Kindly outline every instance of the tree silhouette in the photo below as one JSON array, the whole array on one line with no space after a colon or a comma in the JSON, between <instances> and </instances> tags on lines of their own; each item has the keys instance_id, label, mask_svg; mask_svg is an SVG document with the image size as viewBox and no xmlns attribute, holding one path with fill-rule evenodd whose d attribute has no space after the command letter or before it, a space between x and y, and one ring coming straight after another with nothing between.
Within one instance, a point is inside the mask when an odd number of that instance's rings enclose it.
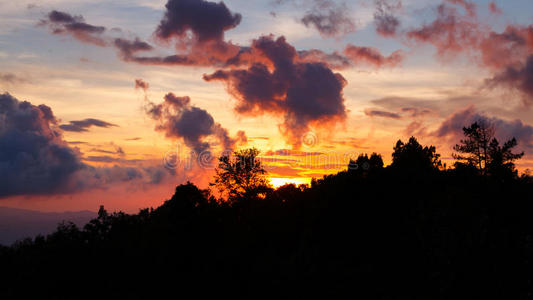
<instances>
[{"instance_id":1,"label":"tree silhouette","mask_svg":"<svg viewBox=\"0 0 533 300\"><path fill-rule=\"evenodd\" d=\"M436 148L433 146L429 146L422 147L415 137L411 137L405 145L401 140L397 142L392 155L393 160L391 166L395 169L417 171L429 171L436 170L442 166L440 158L440 154L436 153Z\"/></svg>"},{"instance_id":2,"label":"tree silhouette","mask_svg":"<svg viewBox=\"0 0 533 300\"><path fill-rule=\"evenodd\" d=\"M517 146L517 140L514 138L504 143L504 145L500 147L498 140L495 138L493 138L489 146L488 153L489 161L487 167L487 172L492 175L496 176L505 177L511 175L516 175L514 161L519 159L523 157L524 152L518 153L513 153L511 149Z\"/></svg>"},{"instance_id":3,"label":"tree silhouette","mask_svg":"<svg viewBox=\"0 0 533 300\"><path fill-rule=\"evenodd\" d=\"M454 150L461 154L453 154L454 158L461 161L466 161L466 163L477 167L482 174L485 174L488 162L489 148L490 141L494 138L494 127L486 120L481 119L475 122L468 127L464 127L463 131L465 138L460 140L460 144L454 145Z\"/></svg>"},{"instance_id":4,"label":"tree silhouette","mask_svg":"<svg viewBox=\"0 0 533 300\"><path fill-rule=\"evenodd\" d=\"M376 153L372 153L370 157L366 154L362 154L358 156L358 157L355 161L350 159L349 165L348 166L348 170L352 172L357 171L362 171L377 170L382 169L384 165L383 160L381 155Z\"/></svg>"},{"instance_id":5,"label":"tree silhouette","mask_svg":"<svg viewBox=\"0 0 533 300\"><path fill-rule=\"evenodd\" d=\"M517 146L517 142L514 137L500 146L499 142L494 136L495 128L488 120L480 120L475 122L468 127L463 127L464 138L453 149L461 154L453 154L454 158L465 162L469 165L476 166L481 174L501 175L502 176L515 173L515 168L514 161L521 158L524 154L523 152L516 154L512 152L512 149Z\"/></svg>"},{"instance_id":6,"label":"tree silhouette","mask_svg":"<svg viewBox=\"0 0 533 300\"><path fill-rule=\"evenodd\" d=\"M211 185L217 187L220 192L228 197L231 202L244 197L254 198L268 190L270 186L265 176L266 172L258 158L260 151L254 147L250 149L245 149L234 152L233 157L228 155L224 155L219 158L219 164L215 171L214 181Z\"/></svg>"}]
</instances>

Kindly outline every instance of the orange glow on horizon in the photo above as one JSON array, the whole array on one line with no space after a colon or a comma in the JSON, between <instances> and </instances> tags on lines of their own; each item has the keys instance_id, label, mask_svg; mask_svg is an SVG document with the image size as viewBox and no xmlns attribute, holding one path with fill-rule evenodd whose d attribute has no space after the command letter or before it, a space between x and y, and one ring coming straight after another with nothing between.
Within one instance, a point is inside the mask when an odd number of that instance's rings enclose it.
<instances>
[{"instance_id":1,"label":"orange glow on horizon","mask_svg":"<svg viewBox=\"0 0 533 300\"><path fill-rule=\"evenodd\" d=\"M311 178L288 178L270 177L269 180L271 184L274 188L277 188L287 184L294 184L298 186L298 185L303 184L310 184L311 180Z\"/></svg>"}]
</instances>

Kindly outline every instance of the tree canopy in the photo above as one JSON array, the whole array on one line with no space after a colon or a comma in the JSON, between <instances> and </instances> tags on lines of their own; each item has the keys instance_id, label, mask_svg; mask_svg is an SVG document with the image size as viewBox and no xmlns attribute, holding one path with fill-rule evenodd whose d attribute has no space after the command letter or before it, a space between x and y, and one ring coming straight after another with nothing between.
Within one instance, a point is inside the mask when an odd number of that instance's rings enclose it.
<instances>
[{"instance_id":1,"label":"tree canopy","mask_svg":"<svg viewBox=\"0 0 533 300\"><path fill-rule=\"evenodd\" d=\"M219 164L215 171L217 172L211 185L216 187L223 195L227 196L228 200L233 201L245 197L256 197L261 194L266 192L270 187L269 183L265 176L266 172L262 165L258 156L260 151L254 148L249 149L245 149L234 152L233 157L229 155L224 155L219 158Z\"/></svg>"},{"instance_id":2,"label":"tree canopy","mask_svg":"<svg viewBox=\"0 0 533 300\"><path fill-rule=\"evenodd\" d=\"M475 122L469 126L462 128L465 138L460 140L460 143L454 146L454 150L458 153L453 154L453 157L463 163L476 167L481 174L488 175L511 175L516 173L514 161L522 157L525 153L513 153L511 150L517 146L517 140L513 137L501 146L498 140L494 137L495 133L495 127L487 120L482 119Z\"/></svg>"}]
</instances>

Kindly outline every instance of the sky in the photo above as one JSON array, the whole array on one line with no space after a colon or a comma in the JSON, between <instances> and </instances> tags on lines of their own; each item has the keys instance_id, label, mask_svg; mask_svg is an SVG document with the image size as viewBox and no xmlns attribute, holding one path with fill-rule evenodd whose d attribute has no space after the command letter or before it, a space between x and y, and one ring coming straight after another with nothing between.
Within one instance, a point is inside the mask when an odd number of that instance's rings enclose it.
<instances>
[{"instance_id":1,"label":"sky","mask_svg":"<svg viewBox=\"0 0 533 300\"><path fill-rule=\"evenodd\" d=\"M157 206L170 197L176 185L189 181L207 189L217 160L209 159L227 151L257 147L273 184L300 183L345 169L349 159L364 153L380 152L388 165L396 140L416 136L422 144L435 144L445 163L452 165L453 146L460 140L462 127L483 118L496 126L496 135L501 141L517 137L519 150L526 153L517 166L522 173L533 166L533 13L533 2L526 0L503 1L467 0L371 0L346 1L320 0L209 1L201 0L176 0L0 1L0 200L0 205L46 211L93 210L103 204L107 209L134 212L143 207Z\"/></svg>"}]
</instances>

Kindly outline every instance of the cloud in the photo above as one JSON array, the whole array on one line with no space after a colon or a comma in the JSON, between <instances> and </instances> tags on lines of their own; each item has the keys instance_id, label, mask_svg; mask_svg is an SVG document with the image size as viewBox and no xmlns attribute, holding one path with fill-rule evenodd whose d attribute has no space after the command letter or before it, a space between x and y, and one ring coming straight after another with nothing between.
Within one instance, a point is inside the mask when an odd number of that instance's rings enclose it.
<instances>
[{"instance_id":1,"label":"cloud","mask_svg":"<svg viewBox=\"0 0 533 300\"><path fill-rule=\"evenodd\" d=\"M90 149L89 152L95 152L107 154L113 154L121 156L125 156L126 155L122 147L118 146L114 146L114 150L107 150L103 149L95 148Z\"/></svg>"},{"instance_id":2,"label":"cloud","mask_svg":"<svg viewBox=\"0 0 533 300\"><path fill-rule=\"evenodd\" d=\"M398 10L402 8L402 4L401 0L397 0L396 2L392 3L387 0L375 0L376 10L374 14L374 20L376 24L376 32L381 35L385 37L393 37L397 35L397 31L400 24L400 20L393 14Z\"/></svg>"},{"instance_id":3,"label":"cloud","mask_svg":"<svg viewBox=\"0 0 533 300\"><path fill-rule=\"evenodd\" d=\"M471 1L465 0L446 0L447 2L460 6L466 11L468 15L472 17L476 16L476 11L477 7L475 3Z\"/></svg>"},{"instance_id":4,"label":"cloud","mask_svg":"<svg viewBox=\"0 0 533 300\"><path fill-rule=\"evenodd\" d=\"M149 83L144 81L143 79L135 79L135 89L141 89L146 92L147 91L149 87Z\"/></svg>"},{"instance_id":5,"label":"cloud","mask_svg":"<svg viewBox=\"0 0 533 300\"><path fill-rule=\"evenodd\" d=\"M115 38L114 41L114 46L119 50L119 54L124 60L128 60L132 59L133 55L138 52L149 51L153 49L153 47L147 43L137 38L133 40L129 40L122 38Z\"/></svg>"},{"instance_id":6,"label":"cloud","mask_svg":"<svg viewBox=\"0 0 533 300\"><path fill-rule=\"evenodd\" d=\"M236 137L237 143L241 144L242 145L246 145L248 141L248 137L246 135L245 131L241 130L240 129L237 133Z\"/></svg>"},{"instance_id":7,"label":"cloud","mask_svg":"<svg viewBox=\"0 0 533 300\"><path fill-rule=\"evenodd\" d=\"M157 28L156 33L157 37L165 40L170 38L175 37L181 40L187 39L187 32L190 31L199 43L211 42L212 41L218 42L223 41L224 36L224 32L235 27L240 24L242 16L239 14L235 14L230 11L222 1L218 3L201 0L169 0L165 6L166 10L164 17Z\"/></svg>"},{"instance_id":8,"label":"cloud","mask_svg":"<svg viewBox=\"0 0 533 300\"><path fill-rule=\"evenodd\" d=\"M400 114L391 112L376 110L366 110L364 111L367 116L374 117L380 117L394 119L400 119L402 118Z\"/></svg>"},{"instance_id":9,"label":"cloud","mask_svg":"<svg viewBox=\"0 0 533 300\"><path fill-rule=\"evenodd\" d=\"M341 37L350 33L355 32L356 28L354 21L349 16L349 11L345 3L337 4L335 2L328 0L314 0L313 7L299 20L307 27L315 27L323 37Z\"/></svg>"},{"instance_id":10,"label":"cloud","mask_svg":"<svg viewBox=\"0 0 533 300\"><path fill-rule=\"evenodd\" d=\"M346 115L346 109L344 104L343 89L347 81L339 74L334 72L324 63L297 62L297 53L294 47L287 43L284 37L280 37L275 40L272 36L264 36L253 41L251 53L256 53L260 57L246 69L220 70L208 75L203 75L206 81L220 80L226 83L229 92L237 99L236 112L246 115L258 115L266 113L283 116L284 122L280 125L280 129L288 141L296 147L301 146L301 136L310 130L310 126L325 126L334 124L345 119Z\"/></svg>"},{"instance_id":11,"label":"cloud","mask_svg":"<svg viewBox=\"0 0 533 300\"><path fill-rule=\"evenodd\" d=\"M164 98L164 102L159 104L148 102L145 108L147 115L158 123L154 130L164 132L166 137L183 140L186 146L194 150L197 155L210 151L211 145L206 139L210 137L214 137L222 144L223 150L232 149L237 141L229 136L228 131L219 124L215 122L213 117L205 110L191 105L189 97L178 97L171 93L167 93Z\"/></svg>"},{"instance_id":12,"label":"cloud","mask_svg":"<svg viewBox=\"0 0 533 300\"><path fill-rule=\"evenodd\" d=\"M75 188L75 183L70 181L72 175L84 167L78 158L77 153L62 140L60 133L50 127L57 121L48 107L43 105L36 106L26 101L20 102L8 93L0 95L0 197L23 194L47 194L67 191Z\"/></svg>"},{"instance_id":13,"label":"cloud","mask_svg":"<svg viewBox=\"0 0 533 300\"><path fill-rule=\"evenodd\" d=\"M503 11L497 5L494 1L493 1L489 3L489 11L494 14L498 15L503 14Z\"/></svg>"},{"instance_id":14,"label":"cloud","mask_svg":"<svg viewBox=\"0 0 533 300\"><path fill-rule=\"evenodd\" d=\"M426 108L410 107L403 107L401 110L402 112L411 114L410 115L410 117L418 117L426 115L432 113L432 110Z\"/></svg>"},{"instance_id":15,"label":"cloud","mask_svg":"<svg viewBox=\"0 0 533 300\"><path fill-rule=\"evenodd\" d=\"M113 127L117 127L119 125L117 125L104 121L97 119L90 118L86 119L77 121L70 121L69 124L65 124L59 125L59 128L64 131L77 132L87 132L89 128L93 126L105 128Z\"/></svg>"},{"instance_id":16,"label":"cloud","mask_svg":"<svg viewBox=\"0 0 533 300\"><path fill-rule=\"evenodd\" d=\"M330 53L326 53L320 50L316 49L311 49L309 50L302 50L298 51L298 55L301 60L307 62L319 62L327 64L329 68L336 69L343 69L352 66L352 61L347 57L337 52Z\"/></svg>"},{"instance_id":17,"label":"cloud","mask_svg":"<svg viewBox=\"0 0 533 300\"><path fill-rule=\"evenodd\" d=\"M0 72L0 82L8 83L10 84L23 83L27 82L27 80L16 75L12 73L4 73Z\"/></svg>"},{"instance_id":18,"label":"cloud","mask_svg":"<svg viewBox=\"0 0 533 300\"><path fill-rule=\"evenodd\" d=\"M492 32L488 33L480 42L476 47L481 53L482 64L492 70L500 70L509 66L516 66L522 64L532 52L533 48L533 27L531 26L526 27L509 25L502 33Z\"/></svg>"},{"instance_id":19,"label":"cloud","mask_svg":"<svg viewBox=\"0 0 533 300\"><path fill-rule=\"evenodd\" d=\"M437 6L437 16L435 20L429 24L425 24L419 28L412 30L407 33L407 37L415 41L431 43L436 47L439 57L445 57L451 54L456 54L468 48L478 44L479 40L482 35L479 24L475 16L469 14L465 15L460 13L457 8L444 4ZM465 1L447 0L449 2L460 4Z\"/></svg>"},{"instance_id":20,"label":"cloud","mask_svg":"<svg viewBox=\"0 0 533 300\"><path fill-rule=\"evenodd\" d=\"M470 106L452 114L443 121L437 130L433 131L430 135L440 138L447 138L456 142L463 137L463 127L468 126L477 121L484 120L495 127L495 136L501 141L510 139L514 137L517 139L519 147L529 153L533 153L533 127L524 123L520 119L510 120L506 120L496 117L490 117L477 111L474 106Z\"/></svg>"},{"instance_id":21,"label":"cloud","mask_svg":"<svg viewBox=\"0 0 533 300\"><path fill-rule=\"evenodd\" d=\"M436 48L438 56L444 58L462 52L468 54L470 58L474 58L480 65L487 68L493 75L486 80L487 86L492 87L502 86L522 94L525 105L531 105L533 97L533 77L531 73L533 69L533 25L526 26L518 25L508 25L503 32L497 32L490 30L490 24L484 24L477 19L476 5L473 1L459 0L447 0L437 7L437 18L432 22L407 33L407 37L415 41L433 44ZM465 14L460 13L457 6L461 7L465 10ZM488 7L496 9L496 5Z\"/></svg>"},{"instance_id":22,"label":"cloud","mask_svg":"<svg viewBox=\"0 0 533 300\"><path fill-rule=\"evenodd\" d=\"M117 183L154 184L174 174L174 170L168 170L160 166L121 167L116 165L108 168L96 168L82 162L81 154L77 148L72 148L63 138L60 131L55 130L57 120L53 113L51 108L45 105L34 105L26 101L20 101L9 94L0 94L0 198L17 195L52 195L73 193L91 189L104 189ZM117 148L115 153L124 153L121 149Z\"/></svg>"},{"instance_id":23,"label":"cloud","mask_svg":"<svg viewBox=\"0 0 533 300\"><path fill-rule=\"evenodd\" d=\"M93 44L99 46L106 46L106 41L102 38L101 34L103 34L106 28L102 26L96 26L85 23L84 18L80 15L74 16L64 12L54 10L47 14L46 19L41 20L41 25L46 25L49 27L53 34L68 34L82 42Z\"/></svg>"},{"instance_id":24,"label":"cloud","mask_svg":"<svg viewBox=\"0 0 533 300\"><path fill-rule=\"evenodd\" d=\"M165 44L175 41L177 53L163 56L138 56L136 52L152 50L152 46L139 40L131 41L124 39L116 40L115 44L119 49L123 60L149 65L174 65L197 66L222 66L230 59L239 53L240 47L224 41L224 32L236 27L240 24L242 16L237 13L232 13L223 2L216 3L203 0L169 0L165 6L166 8L165 14L154 34L157 39Z\"/></svg>"},{"instance_id":25,"label":"cloud","mask_svg":"<svg viewBox=\"0 0 533 300\"><path fill-rule=\"evenodd\" d=\"M356 65L362 63L366 63L377 67L388 66L392 67L396 66L402 62L404 58L403 51L399 50L393 52L390 56L386 57L381 54L377 49L370 47L362 47L353 45L349 45L344 49L344 54Z\"/></svg>"},{"instance_id":26,"label":"cloud","mask_svg":"<svg viewBox=\"0 0 533 300\"><path fill-rule=\"evenodd\" d=\"M516 67L510 66L505 70L497 74L492 78L487 80L488 86L495 86L500 85L511 88L519 90L524 96L523 100L526 105L531 105L533 102L533 54L527 58L526 64Z\"/></svg>"}]
</instances>

